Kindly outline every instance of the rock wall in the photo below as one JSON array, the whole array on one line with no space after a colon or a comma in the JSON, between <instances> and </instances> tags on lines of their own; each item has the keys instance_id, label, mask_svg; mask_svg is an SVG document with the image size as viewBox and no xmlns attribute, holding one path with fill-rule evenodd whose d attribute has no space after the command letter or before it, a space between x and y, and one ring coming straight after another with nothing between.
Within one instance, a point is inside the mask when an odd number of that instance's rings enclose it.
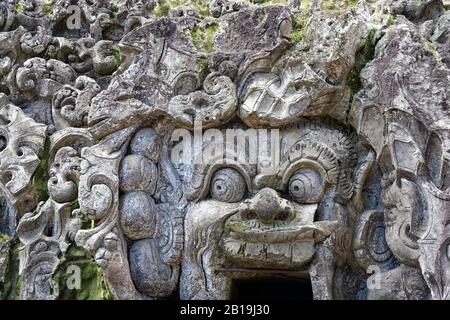
<instances>
[{"instance_id":1,"label":"rock wall","mask_svg":"<svg viewBox=\"0 0 450 320\"><path fill-rule=\"evenodd\" d=\"M439 0L334 0L242 0L0 0L0 297L10 299L231 299L234 281L287 275L311 281L313 299L450 299L450 2Z\"/></svg>"}]
</instances>

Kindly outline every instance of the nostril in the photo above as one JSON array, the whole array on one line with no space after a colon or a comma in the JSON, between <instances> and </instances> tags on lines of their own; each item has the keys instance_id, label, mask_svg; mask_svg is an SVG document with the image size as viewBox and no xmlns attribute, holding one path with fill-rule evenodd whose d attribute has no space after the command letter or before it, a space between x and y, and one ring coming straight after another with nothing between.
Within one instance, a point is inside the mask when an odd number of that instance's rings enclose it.
<instances>
[{"instance_id":1,"label":"nostril","mask_svg":"<svg viewBox=\"0 0 450 320\"><path fill-rule=\"evenodd\" d=\"M284 211L280 212L276 215L274 220L278 220L283 221L287 220L289 217L289 213L287 211Z\"/></svg>"},{"instance_id":2,"label":"nostril","mask_svg":"<svg viewBox=\"0 0 450 320\"><path fill-rule=\"evenodd\" d=\"M241 219L244 220L251 220L256 219L257 216L255 212L251 210L247 210L242 212L241 213Z\"/></svg>"}]
</instances>

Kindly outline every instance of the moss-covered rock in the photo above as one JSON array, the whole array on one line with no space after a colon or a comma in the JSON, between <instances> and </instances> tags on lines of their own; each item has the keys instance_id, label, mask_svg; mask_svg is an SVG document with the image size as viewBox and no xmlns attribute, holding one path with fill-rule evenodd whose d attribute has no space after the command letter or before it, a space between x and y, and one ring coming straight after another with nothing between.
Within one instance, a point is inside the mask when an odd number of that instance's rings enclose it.
<instances>
[{"instance_id":1,"label":"moss-covered rock","mask_svg":"<svg viewBox=\"0 0 450 320\"><path fill-rule=\"evenodd\" d=\"M20 289L21 283L19 273L19 267L20 263L19 258L20 244L18 242L10 245L9 256L8 262L5 275L5 282L0 284L0 300L20 300Z\"/></svg>"},{"instance_id":2,"label":"moss-covered rock","mask_svg":"<svg viewBox=\"0 0 450 320\"><path fill-rule=\"evenodd\" d=\"M18 1L15 7L15 9L16 13L20 14L24 12L25 10L24 6L22 1Z\"/></svg>"},{"instance_id":3,"label":"moss-covered rock","mask_svg":"<svg viewBox=\"0 0 450 320\"><path fill-rule=\"evenodd\" d=\"M196 26L192 29L191 35L193 43L198 50L204 52L211 53L214 49L214 37L220 27L216 24L210 24L204 27Z\"/></svg>"},{"instance_id":4,"label":"moss-covered rock","mask_svg":"<svg viewBox=\"0 0 450 320\"><path fill-rule=\"evenodd\" d=\"M294 44L300 42L304 37L307 29L307 25L309 17L308 13L304 11L303 11L299 13L292 14L292 23L291 42Z\"/></svg>"},{"instance_id":5,"label":"moss-covered rock","mask_svg":"<svg viewBox=\"0 0 450 320\"><path fill-rule=\"evenodd\" d=\"M358 0L324 0L321 6L323 10L339 10L351 8L355 6L360 1Z\"/></svg>"},{"instance_id":6,"label":"moss-covered rock","mask_svg":"<svg viewBox=\"0 0 450 320\"><path fill-rule=\"evenodd\" d=\"M38 168L34 176L34 184L37 195L38 202L45 201L49 198L47 185L49 178L49 163L48 163L50 151L50 139L51 138L47 137L45 142L43 156L41 160Z\"/></svg>"},{"instance_id":7,"label":"moss-covered rock","mask_svg":"<svg viewBox=\"0 0 450 320\"><path fill-rule=\"evenodd\" d=\"M121 59L120 50L118 46L114 45L112 48L113 55L116 67L119 67L121 63Z\"/></svg>"},{"instance_id":8,"label":"moss-covered rock","mask_svg":"<svg viewBox=\"0 0 450 320\"><path fill-rule=\"evenodd\" d=\"M61 263L54 275L53 279L58 283L59 289L59 299L64 300L112 300L113 296L109 289L102 270L92 259L88 257L83 249L72 244L61 260ZM81 280L79 289L75 287L68 285L72 283L73 278L75 274L74 270L79 270L79 273ZM73 266L78 268L69 268Z\"/></svg>"},{"instance_id":9,"label":"moss-covered rock","mask_svg":"<svg viewBox=\"0 0 450 320\"><path fill-rule=\"evenodd\" d=\"M209 1L201 0L159 0L157 6L154 11L156 16L168 16L170 10L179 7L188 7L195 8L200 16L209 16L209 10L208 5Z\"/></svg>"},{"instance_id":10,"label":"moss-covered rock","mask_svg":"<svg viewBox=\"0 0 450 320\"><path fill-rule=\"evenodd\" d=\"M354 96L362 87L360 76L361 71L369 61L370 61L374 58L376 42L375 36L376 34L376 29L372 29L369 33L366 42L356 55L356 59L355 64L352 70L349 75L348 79L347 84L350 88L352 96Z\"/></svg>"}]
</instances>

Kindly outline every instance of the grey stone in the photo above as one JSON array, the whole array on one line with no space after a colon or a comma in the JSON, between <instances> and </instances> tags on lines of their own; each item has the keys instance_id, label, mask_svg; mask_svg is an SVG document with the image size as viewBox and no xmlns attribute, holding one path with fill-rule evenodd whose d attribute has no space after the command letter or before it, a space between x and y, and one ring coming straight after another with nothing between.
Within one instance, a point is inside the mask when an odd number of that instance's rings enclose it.
<instances>
[{"instance_id":1,"label":"grey stone","mask_svg":"<svg viewBox=\"0 0 450 320\"><path fill-rule=\"evenodd\" d=\"M125 235L130 239L137 240L147 238L155 235L156 219L157 212L156 211L154 200L144 192L138 191L140 192L128 192L123 194L120 199L120 224Z\"/></svg>"},{"instance_id":2,"label":"grey stone","mask_svg":"<svg viewBox=\"0 0 450 320\"><path fill-rule=\"evenodd\" d=\"M137 288L150 296L158 298L168 296L173 290L177 283L173 280L178 278L178 273L176 269L162 263L158 254L158 245L156 239L146 239L134 242L129 251L130 261L130 269L133 280Z\"/></svg>"},{"instance_id":3,"label":"grey stone","mask_svg":"<svg viewBox=\"0 0 450 320\"><path fill-rule=\"evenodd\" d=\"M131 141L130 145L130 149L133 153L138 154L144 156L155 163L158 163L161 146L161 140L159 136L154 129L150 128L145 128L138 131L135 135Z\"/></svg>"},{"instance_id":4,"label":"grey stone","mask_svg":"<svg viewBox=\"0 0 450 320\"><path fill-rule=\"evenodd\" d=\"M158 173L156 165L151 161L140 155L129 155L124 157L122 161L119 175L120 179L120 189L125 192L140 191L144 191L150 195L154 194L156 188Z\"/></svg>"},{"instance_id":5,"label":"grey stone","mask_svg":"<svg viewBox=\"0 0 450 320\"><path fill-rule=\"evenodd\" d=\"M5 271L11 245L20 242L20 279L20 299L57 299L61 294L56 280L69 246L80 246L98 265L115 299L231 299L233 281L275 275L309 278L314 299L450 299L449 223L450 217L450 21L448 1L436 0L324 1L257 1L237 0L185 1L161 0L77 1L81 24L76 27L70 0L21 1L0 1L0 282L13 281ZM180 153L196 161L176 161Z\"/></svg>"}]
</instances>

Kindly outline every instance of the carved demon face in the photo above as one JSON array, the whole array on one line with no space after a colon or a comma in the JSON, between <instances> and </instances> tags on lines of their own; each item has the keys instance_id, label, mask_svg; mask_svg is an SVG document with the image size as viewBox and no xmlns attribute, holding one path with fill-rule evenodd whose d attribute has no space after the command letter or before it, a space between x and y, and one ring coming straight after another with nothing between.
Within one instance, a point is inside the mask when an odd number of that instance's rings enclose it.
<instances>
[{"instance_id":1,"label":"carved demon face","mask_svg":"<svg viewBox=\"0 0 450 320\"><path fill-rule=\"evenodd\" d=\"M341 224L345 224L337 213L345 209L345 205L353 191L352 172L356 165L355 143L351 134L331 125L305 121L298 125L280 130L280 163L274 166L274 171L266 171L261 158L253 165L228 162L197 165L194 170L189 196L196 201L187 211L185 228L186 238L185 244L186 250L183 273L192 275L195 266L204 270L207 279L209 273L239 268L246 272L257 273L261 270L305 270L315 253L315 244L324 240ZM191 292L181 293L185 298L227 297L228 283L229 278L223 278L224 283L205 287L188 278L181 279L190 283L183 288L193 288ZM203 271L199 276L203 278Z\"/></svg>"}]
</instances>

